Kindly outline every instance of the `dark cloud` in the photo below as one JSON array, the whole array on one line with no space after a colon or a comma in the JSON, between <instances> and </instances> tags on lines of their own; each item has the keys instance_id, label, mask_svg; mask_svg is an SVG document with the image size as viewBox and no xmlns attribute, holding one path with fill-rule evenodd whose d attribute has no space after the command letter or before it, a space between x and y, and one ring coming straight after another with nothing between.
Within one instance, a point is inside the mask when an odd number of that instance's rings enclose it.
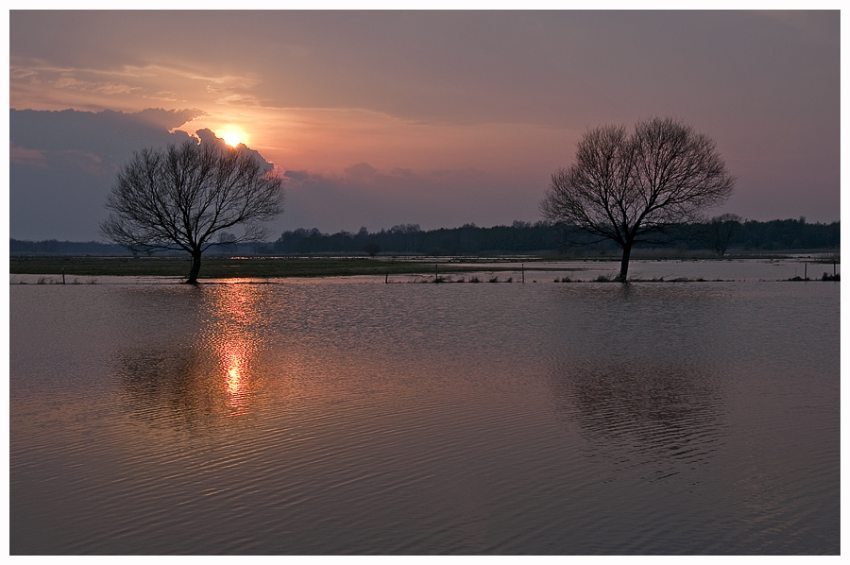
<instances>
[{"instance_id":1,"label":"dark cloud","mask_svg":"<svg viewBox=\"0 0 850 565\"><path fill-rule=\"evenodd\" d=\"M189 135L181 130L170 134L169 130L179 126L201 113L193 110L186 110L169 112L162 110L147 110L135 113L128 113L105 110L100 112L87 112L72 110L52 111L18 110L12 109L10 115L10 135L12 144L29 149L50 152L72 149L101 156L106 161L124 160L135 151L144 147L161 146L189 139Z\"/></svg>"},{"instance_id":2,"label":"dark cloud","mask_svg":"<svg viewBox=\"0 0 850 565\"><path fill-rule=\"evenodd\" d=\"M229 148L224 139L217 137L213 131L207 128L196 130L195 136L199 139L201 144L211 144L223 149ZM241 143L238 148L239 151L250 155L262 166L264 171L268 172L274 170L274 165L263 157L259 152L248 147Z\"/></svg>"},{"instance_id":3,"label":"dark cloud","mask_svg":"<svg viewBox=\"0 0 850 565\"><path fill-rule=\"evenodd\" d=\"M373 179L378 171L369 164L364 162L352 165L346 168L345 167L345 172L348 177L354 180L363 181L367 181Z\"/></svg>"},{"instance_id":4,"label":"dark cloud","mask_svg":"<svg viewBox=\"0 0 850 565\"><path fill-rule=\"evenodd\" d=\"M201 129L196 132L196 135L199 139L201 143L207 143L214 144L222 146L226 145L223 139L216 136L212 130L205 128L206 129Z\"/></svg>"},{"instance_id":5,"label":"dark cloud","mask_svg":"<svg viewBox=\"0 0 850 565\"><path fill-rule=\"evenodd\" d=\"M288 180L297 182L301 182L305 181L310 178L310 174L308 171L298 170L286 170L283 174L285 180Z\"/></svg>"},{"instance_id":6,"label":"dark cloud","mask_svg":"<svg viewBox=\"0 0 850 565\"><path fill-rule=\"evenodd\" d=\"M206 113L198 109L168 110L160 108L149 108L133 114L126 114L126 116L136 119L143 123L169 131L182 125L198 117L206 115Z\"/></svg>"},{"instance_id":7,"label":"dark cloud","mask_svg":"<svg viewBox=\"0 0 850 565\"><path fill-rule=\"evenodd\" d=\"M174 111L150 109L134 113L107 111L99 112L13 110L10 116L10 164L11 192L10 197L11 237L22 239L47 239L100 240L98 225L105 215L104 203L118 169L131 158L134 152L146 147L162 147L195 139L184 131L168 131L199 115L197 110ZM224 144L210 130L205 130L197 134L203 142ZM273 165L254 150L243 146L241 150L250 152L269 170Z\"/></svg>"}]
</instances>

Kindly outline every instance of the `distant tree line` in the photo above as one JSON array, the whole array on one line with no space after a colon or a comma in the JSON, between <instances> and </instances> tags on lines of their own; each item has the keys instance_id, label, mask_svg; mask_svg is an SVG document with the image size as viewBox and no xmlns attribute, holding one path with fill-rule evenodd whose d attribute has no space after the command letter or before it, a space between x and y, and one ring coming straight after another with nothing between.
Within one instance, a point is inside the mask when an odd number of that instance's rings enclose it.
<instances>
[{"instance_id":1,"label":"distant tree line","mask_svg":"<svg viewBox=\"0 0 850 565\"><path fill-rule=\"evenodd\" d=\"M370 233L365 227L354 233L345 231L325 235L316 228L285 231L275 242L259 242L222 245L209 253L276 255L347 254L366 255L391 254L424 254L445 255L515 253L559 253L572 256L612 253L617 247L610 242L597 242L593 236L568 225L543 222L531 223L518 221L509 226L480 227L470 224L455 228L423 230L416 224L404 224ZM719 255L737 251L767 251L837 249L840 245L840 223L809 223L803 218L761 222L724 215L707 222L673 225L654 235L651 241L638 245L644 249L673 249L679 251L709 250ZM53 240L34 242L11 239L11 255L133 255L125 246L95 242L73 242ZM137 255L144 256L149 253L137 251Z\"/></svg>"},{"instance_id":2,"label":"distant tree line","mask_svg":"<svg viewBox=\"0 0 850 565\"><path fill-rule=\"evenodd\" d=\"M325 235L315 229L310 230L300 229L284 232L273 245L276 252L283 254L295 253L302 254L342 252L364 252L371 255L408 253L453 255L458 254L477 254L489 252L526 252L558 249L561 229L541 222L535 224L515 222L510 226L478 227L471 223L457 228L443 228L431 230L421 230L417 224L397 225L387 229L371 233L364 227L355 233L343 232Z\"/></svg>"},{"instance_id":3,"label":"distant tree line","mask_svg":"<svg viewBox=\"0 0 850 565\"><path fill-rule=\"evenodd\" d=\"M18 240L13 238L10 242L10 255L36 255L101 256L116 256L131 255L130 251L125 247L115 244L109 244L91 241L87 242L60 241L55 239L39 241Z\"/></svg>"},{"instance_id":4,"label":"distant tree line","mask_svg":"<svg viewBox=\"0 0 850 565\"><path fill-rule=\"evenodd\" d=\"M544 222L530 223L517 221L510 226L479 227L469 224L456 228L421 230L418 225L400 225L371 234L365 227L354 233L344 231L326 235L317 230L298 229L284 232L276 242L262 246L268 251L269 245L276 254L319 254L332 253L395 254L408 253L449 255L464 254L554 252L572 255L584 255L613 250L617 247L608 241L597 242L594 236L569 225ZM766 251L839 248L840 242L840 223L807 223L804 218L763 222L740 219L726 214L708 222L673 225L654 235L651 241L640 244L641 248L672 248L684 250L711 250L722 256L730 250Z\"/></svg>"}]
</instances>

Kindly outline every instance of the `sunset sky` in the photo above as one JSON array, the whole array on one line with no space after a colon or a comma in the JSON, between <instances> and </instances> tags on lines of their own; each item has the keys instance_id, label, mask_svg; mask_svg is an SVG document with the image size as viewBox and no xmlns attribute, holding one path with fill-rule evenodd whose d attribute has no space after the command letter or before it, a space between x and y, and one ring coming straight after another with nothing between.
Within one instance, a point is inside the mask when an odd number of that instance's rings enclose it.
<instances>
[{"instance_id":1,"label":"sunset sky","mask_svg":"<svg viewBox=\"0 0 850 565\"><path fill-rule=\"evenodd\" d=\"M162 12L12 12L10 19L11 237L25 239L101 240L96 227L106 214L103 204L117 170L139 148L169 144L205 128L259 151L285 179L285 213L269 226L269 239L276 239L282 230L314 226L326 231L388 228L394 224L419 223L424 229L472 222L483 226L541 219L538 207L553 171L572 162L576 142L588 128L605 123L627 124L656 115L676 117L715 139L737 183L733 197L715 213L730 212L758 220L804 216L811 221L839 220L839 12Z\"/></svg>"}]
</instances>

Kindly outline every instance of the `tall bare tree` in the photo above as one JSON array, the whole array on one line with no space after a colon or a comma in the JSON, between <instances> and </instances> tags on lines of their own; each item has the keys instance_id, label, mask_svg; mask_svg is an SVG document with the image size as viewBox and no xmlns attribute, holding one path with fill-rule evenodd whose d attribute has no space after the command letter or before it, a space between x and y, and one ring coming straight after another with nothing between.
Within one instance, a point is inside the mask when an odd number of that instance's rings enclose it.
<instances>
[{"instance_id":1,"label":"tall bare tree","mask_svg":"<svg viewBox=\"0 0 850 565\"><path fill-rule=\"evenodd\" d=\"M656 118L637 124L630 136L622 126L603 126L590 130L579 142L574 164L553 173L550 188L541 206L544 216L550 220L574 225L603 239L614 240L623 250L618 280L626 282L631 251L635 244L646 240L647 235L668 225L696 220L700 210L720 203L729 197L735 180L729 175L713 140L669 118Z\"/></svg>"},{"instance_id":2,"label":"tall bare tree","mask_svg":"<svg viewBox=\"0 0 850 565\"><path fill-rule=\"evenodd\" d=\"M112 241L135 249L178 248L190 253L192 264L186 283L197 284L203 251L222 242L213 236L242 225L243 234L225 242L232 243L260 240L264 234L259 224L281 213L281 179L273 175L255 153L243 148L233 149L209 142L197 143L190 141L178 146L172 145L165 149L146 149L139 152L121 170L107 201L110 217L100 225L102 233Z\"/></svg>"}]
</instances>

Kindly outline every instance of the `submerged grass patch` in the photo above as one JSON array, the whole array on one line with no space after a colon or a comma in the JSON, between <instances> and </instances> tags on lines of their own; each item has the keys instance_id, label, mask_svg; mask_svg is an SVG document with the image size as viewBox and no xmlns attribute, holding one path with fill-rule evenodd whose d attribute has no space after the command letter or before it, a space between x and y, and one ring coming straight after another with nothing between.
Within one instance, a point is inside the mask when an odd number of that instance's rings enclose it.
<instances>
[{"instance_id":1,"label":"submerged grass patch","mask_svg":"<svg viewBox=\"0 0 850 565\"><path fill-rule=\"evenodd\" d=\"M348 258L261 257L255 258L238 258L211 257L203 259L199 278L260 278L416 274L434 274L434 263L417 261L374 259L362 257ZM18 256L10 258L10 274L62 275L89 276L157 276L182 277L187 275L192 261L187 257L83 257ZM441 273L479 271L477 267L438 263ZM508 265L504 269L490 266L488 270L516 270Z\"/></svg>"}]
</instances>

